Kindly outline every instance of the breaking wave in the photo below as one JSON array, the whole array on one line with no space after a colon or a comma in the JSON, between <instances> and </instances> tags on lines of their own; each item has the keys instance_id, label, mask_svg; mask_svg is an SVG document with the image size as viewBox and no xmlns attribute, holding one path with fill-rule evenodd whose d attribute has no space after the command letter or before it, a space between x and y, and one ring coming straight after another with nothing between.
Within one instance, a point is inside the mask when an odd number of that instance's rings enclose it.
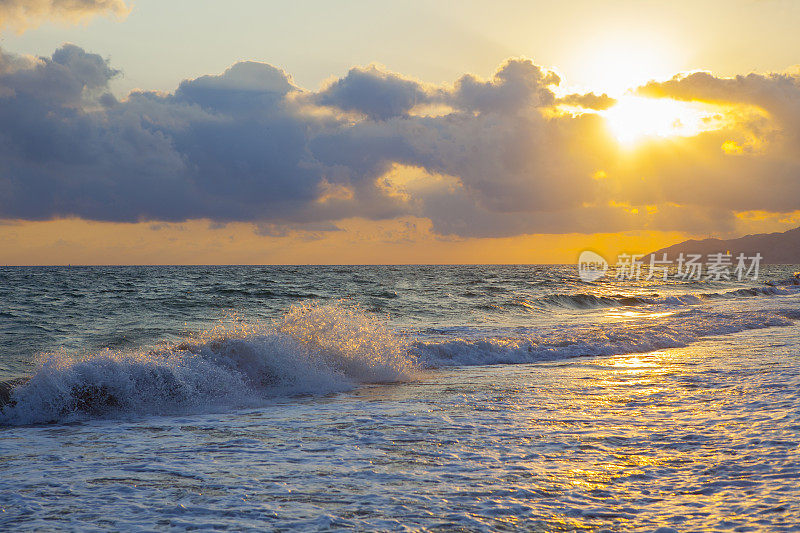
<instances>
[{"instance_id":1,"label":"breaking wave","mask_svg":"<svg viewBox=\"0 0 800 533\"><path fill-rule=\"evenodd\" d=\"M532 333L524 335L497 336L480 338L466 337L416 342L413 351L426 367L433 367L528 363L562 359L581 356L597 356L647 352L664 349L685 347L706 337L725 335L748 330L790 325L800 318L800 311L788 309L776 312L768 311L741 314L716 312L712 313L689 310L669 316L660 321L634 324L628 323L576 328L542 334Z\"/></svg>"},{"instance_id":2,"label":"breaking wave","mask_svg":"<svg viewBox=\"0 0 800 533\"><path fill-rule=\"evenodd\" d=\"M464 331L403 333L392 329L384 321L357 308L333 304L299 304L291 307L279 321L269 325L220 326L179 344L165 345L150 351L105 350L79 356L61 352L40 356L37 370L29 380L0 389L0 426L70 421L94 417L194 413L261 405L270 398L309 394L322 394L349 390L361 384L411 380L420 369L458 366L527 363L576 357L639 353L686 346L703 338L768 327L791 325L800 318L800 311L792 309L741 312L714 312L691 307L650 320L614 322L591 326L567 327L548 332L515 329L508 334L471 328Z\"/></svg>"},{"instance_id":3,"label":"breaking wave","mask_svg":"<svg viewBox=\"0 0 800 533\"><path fill-rule=\"evenodd\" d=\"M342 391L363 383L388 382L408 379L418 367L404 339L381 322L357 309L333 305L302 304L291 307L281 320L269 326L251 326L219 327L190 341L149 351L124 351L106 350L81 356L57 353L40 356L37 370L30 380L5 393L8 402L0 411L0 424L32 424L114 414L161 414L205 411L225 406L247 406L269 397Z\"/></svg>"}]
</instances>

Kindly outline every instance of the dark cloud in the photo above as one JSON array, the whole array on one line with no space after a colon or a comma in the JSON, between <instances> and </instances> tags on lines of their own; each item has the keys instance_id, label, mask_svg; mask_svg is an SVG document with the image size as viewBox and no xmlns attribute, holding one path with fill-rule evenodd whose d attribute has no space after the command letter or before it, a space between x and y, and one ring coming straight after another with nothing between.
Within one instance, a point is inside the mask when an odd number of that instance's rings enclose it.
<instances>
[{"instance_id":1,"label":"dark cloud","mask_svg":"<svg viewBox=\"0 0 800 533\"><path fill-rule=\"evenodd\" d=\"M108 81L119 72L109 67L103 58L95 54L88 54L75 45L67 44L57 50L51 58L28 59L11 56L0 52L0 85L8 98L31 101L48 106L80 107L84 97L95 97L106 91Z\"/></svg>"},{"instance_id":2,"label":"dark cloud","mask_svg":"<svg viewBox=\"0 0 800 533\"><path fill-rule=\"evenodd\" d=\"M599 114L559 115L552 110L566 101L592 110L612 104L606 95L554 96L559 77L524 59L509 59L488 80L466 74L452 85L430 86L374 66L354 69L317 92L302 90L284 71L263 63L240 62L220 74L183 81L173 94L137 91L118 101L107 87L117 72L101 57L67 44L48 58L26 58L0 53L0 214L0 218L34 220L71 216L95 220L173 222L203 218L218 224L234 221L254 221L264 234L320 233L336 229L336 221L351 217L385 219L408 215L431 219L436 233L463 236L507 236L527 233L610 232L631 229L684 229L716 220L720 228L729 226L734 210L759 209L784 212L800 208L797 144L790 135L792 110L800 101L795 79L777 76L732 81L710 77L683 78L641 89L656 96L750 103L771 113L786 111L775 127L784 132L774 140L734 155L720 148L726 141L749 147L756 124L737 124L676 143L658 143L642 149L640 158L621 158ZM426 116L424 106L435 106L439 111Z\"/></svg>"},{"instance_id":3,"label":"dark cloud","mask_svg":"<svg viewBox=\"0 0 800 533\"><path fill-rule=\"evenodd\" d=\"M361 113L374 120L384 120L392 117L405 116L417 105L429 102L432 98L431 91L427 91L421 83L402 77L373 65L366 68L352 68L344 78L336 80L314 96L315 103L325 106L334 106L343 110Z\"/></svg>"},{"instance_id":4,"label":"dark cloud","mask_svg":"<svg viewBox=\"0 0 800 533\"><path fill-rule=\"evenodd\" d=\"M207 110L235 115L249 115L274 108L280 105L288 93L298 90L284 71L263 63L251 62L240 62L228 69L221 75L208 75L182 82L175 93L175 100L198 105Z\"/></svg>"}]
</instances>

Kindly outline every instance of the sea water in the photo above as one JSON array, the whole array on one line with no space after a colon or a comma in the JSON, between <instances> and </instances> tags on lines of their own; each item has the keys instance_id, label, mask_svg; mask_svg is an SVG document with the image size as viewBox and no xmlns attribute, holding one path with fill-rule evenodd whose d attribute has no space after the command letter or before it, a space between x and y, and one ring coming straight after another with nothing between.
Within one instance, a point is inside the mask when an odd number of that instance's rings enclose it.
<instances>
[{"instance_id":1,"label":"sea water","mask_svg":"<svg viewBox=\"0 0 800 533\"><path fill-rule=\"evenodd\" d=\"M582 282L575 266L443 266L239 267L77 267L0 269L0 381L4 381L0 412L0 529L352 529L573 530L578 529L797 530L800 513L800 289L792 275L796 267L766 266L757 281L616 280L613 274L591 283Z\"/></svg>"}]
</instances>

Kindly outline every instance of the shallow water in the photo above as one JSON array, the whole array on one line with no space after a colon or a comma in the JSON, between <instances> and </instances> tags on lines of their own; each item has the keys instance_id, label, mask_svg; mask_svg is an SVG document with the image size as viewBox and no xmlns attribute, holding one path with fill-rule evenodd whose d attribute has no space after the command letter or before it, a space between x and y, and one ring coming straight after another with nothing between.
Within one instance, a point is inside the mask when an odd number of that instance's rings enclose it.
<instances>
[{"instance_id":1,"label":"shallow water","mask_svg":"<svg viewBox=\"0 0 800 533\"><path fill-rule=\"evenodd\" d=\"M795 530L800 508L800 403L797 392L800 379L800 296L795 285L727 284L581 284L566 267L317 267L298 273L287 268L282 291L315 291L316 298L256 295L256 284L231 297L208 295L209 276L191 268L134 277L132 292L112 298L93 293L91 279L118 286L125 275L82 274L88 294L75 303L62 293L75 281L69 272L3 272L22 288L7 307L16 318L2 322L5 376L34 375L29 385L14 390L16 406L5 408L0 429L0 528L11 529L326 528L387 529L558 529ZM75 387L100 382L116 400L89 408L75 400ZM196 295L183 308L171 307L182 289ZM219 275L242 284L249 266ZM787 281L791 268L776 268L766 276ZM36 352L60 349L56 353L33 362ZM41 291L42 275L58 287ZM256 279L270 269L252 266ZM287 313L293 298L303 303ZM39 338L36 325L49 330Z\"/></svg>"}]
</instances>

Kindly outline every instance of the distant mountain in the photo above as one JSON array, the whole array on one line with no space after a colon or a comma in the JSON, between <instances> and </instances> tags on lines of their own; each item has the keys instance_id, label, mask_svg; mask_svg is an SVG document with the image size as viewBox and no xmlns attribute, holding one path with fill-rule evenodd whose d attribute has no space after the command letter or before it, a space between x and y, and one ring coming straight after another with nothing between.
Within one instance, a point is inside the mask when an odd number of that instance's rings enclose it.
<instances>
[{"instance_id":1,"label":"distant mountain","mask_svg":"<svg viewBox=\"0 0 800 533\"><path fill-rule=\"evenodd\" d=\"M655 255L658 260L666 253L668 259L675 260L681 252L685 254L701 254L704 258L709 254L730 252L735 257L742 252L749 257L759 252L763 258L761 263L780 264L800 264L800 227L781 233L774 233L749 235L735 239L724 240L712 238L701 240L690 240L653 252L647 256Z\"/></svg>"}]
</instances>

